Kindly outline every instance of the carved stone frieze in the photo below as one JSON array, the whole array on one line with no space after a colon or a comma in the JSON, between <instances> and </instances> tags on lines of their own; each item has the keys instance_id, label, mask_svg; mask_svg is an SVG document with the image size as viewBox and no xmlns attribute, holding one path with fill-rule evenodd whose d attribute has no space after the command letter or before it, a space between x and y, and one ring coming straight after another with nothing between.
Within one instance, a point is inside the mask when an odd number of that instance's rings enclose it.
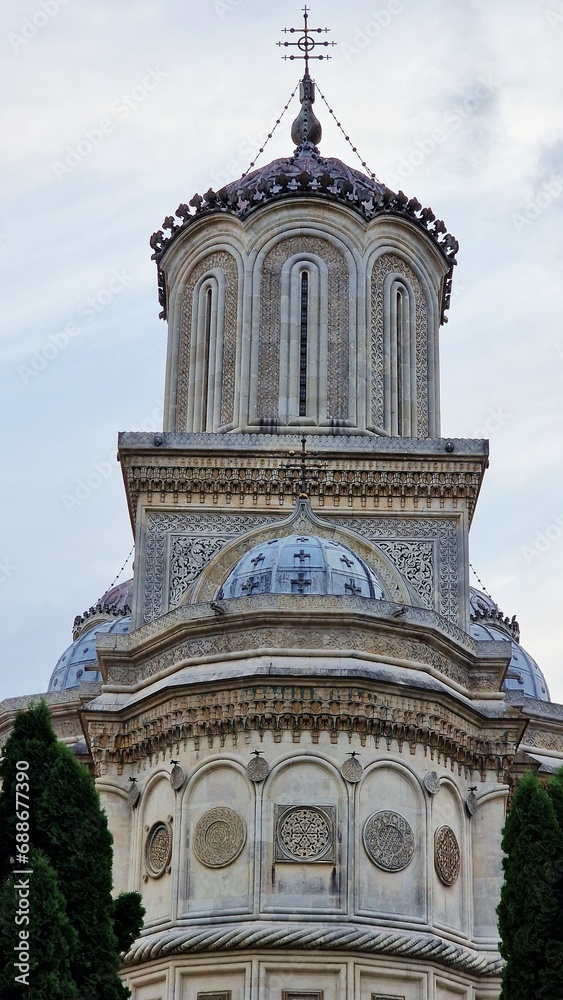
<instances>
[{"instance_id":1,"label":"carved stone frieze","mask_svg":"<svg viewBox=\"0 0 563 1000\"><path fill-rule=\"evenodd\" d=\"M222 746L229 737L235 745L237 740L251 733L271 732L275 741L281 741L283 734L290 731L295 741L306 737L316 744L322 733L328 733L332 742L355 735L362 745L392 745L412 751L420 744L435 759L482 773L493 770L500 776L510 768L520 733L518 725L508 731L505 717L483 730L482 721L471 722L428 697L407 697L386 692L383 697L370 687L314 684L246 684L230 691L222 686L205 692L191 692L169 698L160 705L122 722L102 723L92 716L87 722L94 761L100 763L133 764L169 751L175 746L191 740L197 748L204 739L212 747L216 741Z\"/></svg>"},{"instance_id":2,"label":"carved stone frieze","mask_svg":"<svg viewBox=\"0 0 563 1000\"><path fill-rule=\"evenodd\" d=\"M143 622L149 622L162 616L180 600L187 587L192 583L211 559L228 541L240 534L275 519L269 516L200 514L163 512L148 514L146 532L146 571L143 606Z\"/></svg>"}]
</instances>

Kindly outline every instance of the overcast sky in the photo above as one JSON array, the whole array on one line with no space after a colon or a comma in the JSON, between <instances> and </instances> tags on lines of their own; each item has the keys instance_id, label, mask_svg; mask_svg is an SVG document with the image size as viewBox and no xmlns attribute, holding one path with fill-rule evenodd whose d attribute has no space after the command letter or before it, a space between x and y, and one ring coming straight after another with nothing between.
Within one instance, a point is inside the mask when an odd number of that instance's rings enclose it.
<instances>
[{"instance_id":1,"label":"overcast sky","mask_svg":"<svg viewBox=\"0 0 563 1000\"><path fill-rule=\"evenodd\" d=\"M3 201L0 223L2 294L0 357L4 480L0 550L1 644L0 698L45 690L56 660L70 642L73 619L98 599L112 582L131 549L132 539L116 452L117 431L160 428L167 328L158 318L156 276L147 239L179 203L242 174L297 83L300 64L280 60L281 28L301 24L301 2L250 0L15 0L0 13L0 64L5 102L0 149ZM563 0L311 0L311 26L328 26L337 44L331 62L314 64L314 76L361 153L381 180L432 207L460 243L449 322L441 331L443 436L490 438L491 459L471 533L471 559L478 573L505 613L520 619L523 646L540 662L555 700L563 702L563 248ZM316 110L325 130L321 150L357 165L319 99ZM291 153L289 113L261 160Z\"/></svg>"}]
</instances>

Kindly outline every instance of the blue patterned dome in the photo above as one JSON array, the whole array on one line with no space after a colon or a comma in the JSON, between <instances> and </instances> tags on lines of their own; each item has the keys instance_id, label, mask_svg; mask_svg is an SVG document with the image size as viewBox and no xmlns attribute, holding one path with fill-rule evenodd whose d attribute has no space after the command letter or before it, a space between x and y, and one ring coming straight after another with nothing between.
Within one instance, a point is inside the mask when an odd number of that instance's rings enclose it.
<instances>
[{"instance_id":1,"label":"blue patterned dome","mask_svg":"<svg viewBox=\"0 0 563 1000\"><path fill-rule=\"evenodd\" d=\"M510 620L504 616L492 598L475 588L470 588L471 634L476 640L510 640L512 647L512 656L501 688L506 691L518 691L528 697L544 701L552 701L544 675L536 662L517 640L519 636L519 629L515 619Z\"/></svg>"},{"instance_id":2,"label":"blue patterned dome","mask_svg":"<svg viewBox=\"0 0 563 1000\"><path fill-rule=\"evenodd\" d=\"M218 597L224 599L270 593L358 596L375 599L385 599L384 591L376 576L361 558L344 545L313 535L290 535L260 544L245 554L230 574L221 588Z\"/></svg>"},{"instance_id":3,"label":"blue patterned dome","mask_svg":"<svg viewBox=\"0 0 563 1000\"><path fill-rule=\"evenodd\" d=\"M54 669L49 683L48 692L77 688L84 681L101 681L101 673L97 670L86 669L97 662L96 647L96 637L98 633L105 633L124 634L130 632L131 626L131 617L127 616L104 621L99 621L88 630L80 635L65 651L59 659Z\"/></svg>"}]
</instances>

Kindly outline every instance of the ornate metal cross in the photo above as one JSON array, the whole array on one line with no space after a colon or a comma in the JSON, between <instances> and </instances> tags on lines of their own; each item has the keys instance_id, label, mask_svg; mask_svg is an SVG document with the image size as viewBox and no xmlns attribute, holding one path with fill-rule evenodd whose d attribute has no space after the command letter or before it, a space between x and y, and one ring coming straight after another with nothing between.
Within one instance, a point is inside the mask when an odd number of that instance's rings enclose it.
<instances>
[{"instance_id":1,"label":"ornate metal cross","mask_svg":"<svg viewBox=\"0 0 563 1000\"><path fill-rule=\"evenodd\" d=\"M292 592L296 593L295 592L303 594L305 592L305 588L311 586L311 581L305 578L305 572L297 572L297 579L291 579Z\"/></svg>"},{"instance_id":2,"label":"ornate metal cross","mask_svg":"<svg viewBox=\"0 0 563 1000\"><path fill-rule=\"evenodd\" d=\"M346 594L355 595L362 595L362 588L354 583L354 582L351 578L349 582L345 584L345 590Z\"/></svg>"},{"instance_id":3,"label":"ornate metal cross","mask_svg":"<svg viewBox=\"0 0 563 1000\"><path fill-rule=\"evenodd\" d=\"M306 452L306 438L304 435L301 440L301 451L299 454L299 464L295 463L285 463L281 467L289 471L298 471L300 475L300 493L301 497L305 498L309 496L307 485L307 479L314 480L318 478L316 471L321 469L326 468L326 463L315 463L307 465L309 457ZM317 452L313 452L311 457L316 456ZM288 453L293 457L294 452Z\"/></svg>"},{"instance_id":4,"label":"ornate metal cross","mask_svg":"<svg viewBox=\"0 0 563 1000\"><path fill-rule=\"evenodd\" d=\"M294 34L303 30L302 34L297 41L292 42L288 41L277 43L279 47L297 47L302 54L292 54L283 56L285 60L305 59L305 76L309 77L309 59L316 59L322 60L332 58L328 55L312 55L313 50L318 46L329 47L334 47L337 43L324 40L315 39L312 35L326 33L331 29L325 28L319 28L313 29L309 28L308 23L309 8L306 5L303 9L304 21L304 28L287 28L283 29L284 33Z\"/></svg>"},{"instance_id":5,"label":"ornate metal cross","mask_svg":"<svg viewBox=\"0 0 563 1000\"><path fill-rule=\"evenodd\" d=\"M255 589L259 589L259 581L255 580L253 576L250 576L245 584L241 588L243 593L251 595Z\"/></svg>"}]
</instances>

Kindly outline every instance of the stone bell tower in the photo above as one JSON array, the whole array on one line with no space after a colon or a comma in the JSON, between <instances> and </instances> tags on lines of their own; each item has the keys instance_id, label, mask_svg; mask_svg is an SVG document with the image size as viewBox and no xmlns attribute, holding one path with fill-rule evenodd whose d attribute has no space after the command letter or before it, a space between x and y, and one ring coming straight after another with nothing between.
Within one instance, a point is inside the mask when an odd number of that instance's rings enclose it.
<instances>
[{"instance_id":1,"label":"stone bell tower","mask_svg":"<svg viewBox=\"0 0 563 1000\"><path fill-rule=\"evenodd\" d=\"M96 644L105 687L82 715L116 845L116 887L141 889L147 910L144 932L125 960L124 975L137 1000L493 1000L499 990L495 908L500 882L500 834L507 791L504 779L525 725L500 688L510 656L509 641L476 642L469 633L468 532L487 461L487 442L440 438L438 334L449 300L457 244L430 209L323 152L309 65L314 44L306 10L298 47L306 58L291 154L178 207L151 239L168 339L163 433L120 435L119 450L136 545L131 635L101 635Z\"/></svg>"}]
</instances>

